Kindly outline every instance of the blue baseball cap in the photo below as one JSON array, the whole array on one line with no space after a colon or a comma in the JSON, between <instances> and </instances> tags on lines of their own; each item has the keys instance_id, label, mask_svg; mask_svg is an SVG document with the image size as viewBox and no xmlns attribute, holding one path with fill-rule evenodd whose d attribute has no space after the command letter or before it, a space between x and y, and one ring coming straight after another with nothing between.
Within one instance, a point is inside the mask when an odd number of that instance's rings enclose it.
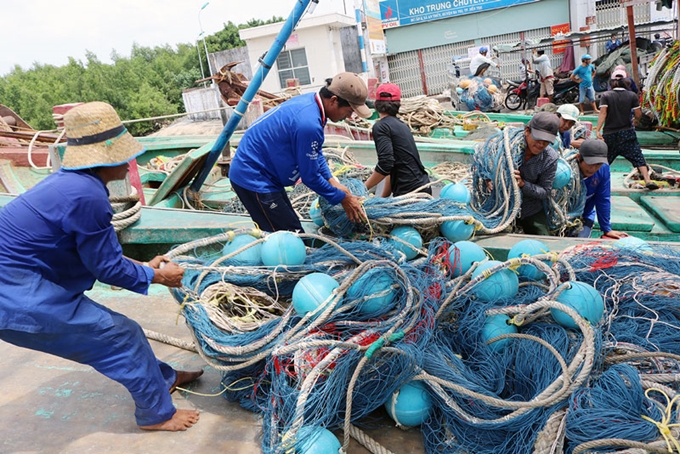
<instances>
[{"instance_id":1,"label":"blue baseball cap","mask_svg":"<svg viewBox=\"0 0 680 454\"><path fill-rule=\"evenodd\" d=\"M592 59L591 55L587 54L585 54L581 57L581 61L589 60L593 60Z\"/></svg>"},{"instance_id":2,"label":"blue baseball cap","mask_svg":"<svg viewBox=\"0 0 680 454\"><path fill-rule=\"evenodd\" d=\"M482 46L479 48L479 52L481 53L485 53L489 51L487 50L489 50L487 46Z\"/></svg>"}]
</instances>

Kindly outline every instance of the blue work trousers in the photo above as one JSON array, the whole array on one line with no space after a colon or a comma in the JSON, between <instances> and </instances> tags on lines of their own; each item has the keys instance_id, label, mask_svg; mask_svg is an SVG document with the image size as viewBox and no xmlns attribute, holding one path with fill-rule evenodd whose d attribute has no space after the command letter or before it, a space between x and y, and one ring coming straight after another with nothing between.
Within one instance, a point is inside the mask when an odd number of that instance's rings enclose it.
<instances>
[{"instance_id":1,"label":"blue work trousers","mask_svg":"<svg viewBox=\"0 0 680 454\"><path fill-rule=\"evenodd\" d=\"M108 329L90 332L33 333L10 330L0 330L0 339L17 346L47 353L93 367L97 371L125 386L131 394L136 406L135 415L138 426L155 425L170 419L176 411L169 390L176 378L176 372L173 368L157 359L140 325L123 315L109 310L114 324Z\"/></svg>"}]
</instances>

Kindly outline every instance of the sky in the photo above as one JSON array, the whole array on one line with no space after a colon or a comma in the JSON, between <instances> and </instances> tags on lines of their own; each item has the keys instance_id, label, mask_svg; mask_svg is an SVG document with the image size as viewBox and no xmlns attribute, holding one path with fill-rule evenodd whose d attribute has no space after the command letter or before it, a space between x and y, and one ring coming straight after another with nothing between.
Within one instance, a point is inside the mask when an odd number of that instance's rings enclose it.
<instances>
[{"instance_id":1,"label":"sky","mask_svg":"<svg viewBox=\"0 0 680 454\"><path fill-rule=\"evenodd\" d=\"M36 63L58 66L67 65L69 56L84 62L87 51L94 53L102 63L111 63L110 55L114 49L119 56L128 57L134 43L144 47L153 47L167 44L173 47L180 43L194 43L202 29L207 34L212 34L222 29L224 24L230 21L237 25L253 19L267 20L274 16L287 17L296 5L296 0L201 0L28 0L16 1L2 0L12 6L2 8L0 32L0 76L8 74L17 64L27 71ZM314 15L338 12L354 16L353 0L320 0Z\"/></svg>"}]
</instances>

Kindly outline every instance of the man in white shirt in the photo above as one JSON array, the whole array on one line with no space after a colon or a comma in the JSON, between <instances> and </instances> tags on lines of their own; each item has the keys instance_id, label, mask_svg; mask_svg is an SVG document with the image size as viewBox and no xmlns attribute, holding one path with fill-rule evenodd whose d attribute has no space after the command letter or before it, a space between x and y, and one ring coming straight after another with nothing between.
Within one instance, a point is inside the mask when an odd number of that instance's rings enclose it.
<instances>
[{"instance_id":1,"label":"man in white shirt","mask_svg":"<svg viewBox=\"0 0 680 454\"><path fill-rule=\"evenodd\" d=\"M554 87L554 77L553 70L550 63L549 57L545 54L543 49L538 50L534 49L533 63L536 65L535 69L540 76L540 97L548 97L551 103L553 99Z\"/></svg>"},{"instance_id":2,"label":"man in white shirt","mask_svg":"<svg viewBox=\"0 0 680 454\"><path fill-rule=\"evenodd\" d=\"M477 76L482 77L486 71L490 66L498 67L498 64L491 59L486 56L489 50L487 46L483 46L479 48L479 52L476 56L471 59L470 64L470 74L473 76Z\"/></svg>"}]
</instances>

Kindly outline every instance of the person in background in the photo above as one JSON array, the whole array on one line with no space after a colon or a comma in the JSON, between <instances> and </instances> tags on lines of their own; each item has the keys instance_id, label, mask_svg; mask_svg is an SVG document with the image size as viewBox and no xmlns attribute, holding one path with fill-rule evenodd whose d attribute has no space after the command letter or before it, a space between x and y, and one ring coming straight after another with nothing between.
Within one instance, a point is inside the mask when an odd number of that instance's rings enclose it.
<instances>
[{"instance_id":1,"label":"person in background","mask_svg":"<svg viewBox=\"0 0 680 454\"><path fill-rule=\"evenodd\" d=\"M397 84L387 83L379 86L376 92L375 108L381 118L376 121L372 129L373 138L378 156L378 162L372 174L365 183L366 187L370 190L385 179L385 185L381 196L386 197L390 195L399 196L417 190L431 194L431 187L422 188L430 182L429 177L421 161L411 129L397 117L399 111L401 98L401 90Z\"/></svg>"},{"instance_id":2,"label":"person in background","mask_svg":"<svg viewBox=\"0 0 680 454\"><path fill-rule=\"evenodd\" d=\"M549 58L543 49L534 49L533 63L536 65L535 70L539 74L540 88L540 97L547 97L552 104L554 91L554 75Z\"/></svg>"},{"instance_id":3,"label":"person in background","mask_svg":"<svg viewBox=\"0 0 680 454\"><path fill-rule=\"evenodd\" d=\"M369 118L373 112L365 105L368 92L366 84L356 73L343 72L328 80L318 93L310 93L297 96L268 111L257 119L246 131L241 140L230 166L229 177L232 187L255 223L262 230L272 232L280 230L302 231L302 225L285 191L285 187L295 185L300 179L307 186L332 204L341 204L351 222L360 222L364 216L360 198L355 196L333 176L323 155L324 128L328 119L335 122L344 120L354 112L362 118Z\"/></svg>"},{"instance_id":4,"label":"person in background","mask_svg":"<svg viewBox=\"0 0 680 454\"><path fill-rule=\"evenodd\" d=\"M637 86L631 77L628 77L627 73L626 72L626 66L624 65L617 65L612 72L617 71L622 71L622 72L627 75L623 78L628 80L630 84L629 91L631 91L634 93L638 94L639 90ZM609 89L611 89L611 85L609 85Z\"/></svg>"},{"instance_id":5,"label":"person in background","mask_svg":"<svg viewBox=\"0 0 680 454\"><path fill-rule=\"evenodd\" d=\"M610 40L608 40L605 44L605 48L607 53L609 53L621 46L621 40L619 39L618 38L616 33L615 33L611 35Z\"/></svg>"},{"instance_id":6,"label":"person in background","mask_svg":"<svg viewBox=\"0 0 680 454\"><path fill-rule=\"evenodd\" d=\"M665 38L662 39L660 33L655 33L654 35L654 39L651 43L656 44L661 47L661 48L666 47L667 43Z\"/></svg>"},{"instance_id":7,"label":"person in background","mask_svg":"<svg viewBox=\"0 0 680 454\"><path fill-rule=\"evenodd\" d=\"M199 412L192 410L176 410L170 396L176 387L195 380L204 372L175 371L171 366L157 359L141 327L134 321L91 300L85 293L97 281L146 295L151 283L180 288L184 270L161 255L145 264L124 257L111 221L113 215L106 183L126 178L130 160L144 152L143 148L127 131L113 108L104 102L92 102L75 107L64 115L64 124L67 141L62 167L0 210L0 322L0 339L14 345L50 354L89 366L126 387L135 402L135 417L139 428L147 430L184 431L199 421Z\"/></svg>"},{"instance_id":8,"label":"person in background","mask_svg":"<svg viewBox=\"0 0 680 454\"><path fill-rule=\"evenodd\" d=\"M597 114L599 111L595 103L595 93L593 85L593 79L595 72L595 67L591 63L592 57L588 54L584 54L581 58L582 64L573 71L570 77L573 81L579 83L579 103L580 115L583 115L583 106L587 99L590 103L591 109Z\"/></svg>"},{"instance_id":9,"label":"person in background","mask_svg":"<svg viewBox=\"0 0 680 454\"><path fill-rule=\"evenodd\" d=\"M521 212L518 222L526 234L546 235L550 234L548 219L544 207L544 200L549 196L557 169L558 154L551 146L555 141L559 129L560 121L555 114L548 112L537 112L524 129L524 137L523 158L520 167L514 171L517 182L522 194Z\"/></svg>"},{"instance_id":10,"label":"person in background","mask_svg":"<svg viewBox=\"0 0 680 454\"><path fill-rule=\"evenodd\" d=\"M612 89L601 95L600 102L600 111L596 128L597 137L604 140L608 147L608 163L611 164L619 154L624 157L636 167L645 181L645 187L650 190L658 189L658 185L651 180L648 168L634 129L630 113L632 109L636 119L640 118L642 114L637 95L628 90L629 86L625 72L619 70L612 73L610 84Z\"/></svg>"},{"instance_id":11,"label":"person in background","mask_svg":"<svg viewBox=\"0 0 680 454\"><path fill-rule=\"evenodd\" d=\"M528 59L522 58L520 63L519 68L521 79L522 81L526 81L528 78L530 73L534 72L533 71L531 67L531 63Z\"/></svg>"},{"instance_id":12,"label":"person in background","mask_svg":"<svg viewBox=\"0 0 680 454\"><path fill-rule=\"evenodd\" d=\"M473 76L483 77L483 76L490 66L498 67L498 63L494 62L492 58L488 58L487 54L489 50L487 46L481 46L479 49L479 53L472 58L470 62L470 75Z\"/></svg>"},{"instance_id":13,"label":"person in background","mask_svg":"<svg viewBox=\"0 0 680 454\"><path fill-rule=\"evenodd\" d=\"M578 120L579 112L578 108L572 104L565 104L558 107L556 114L560 120L559 133L563 148L573 147L574 148L579 148L584 139L572 139L571 130Z\"/></svg>"},{"instance_id":14,"label":"person in background","mask_svg":"<svg viewBox=\"0 0 680 454\"><path fill-rule=\"evenodd\" d=\"M608 151L606 143L601 140L593 139L587 139L582 144L576 157L580 171L581 177L586 188L586 201L582 217L583 228L575 236L588 239L591 235L596 213L600 229L603 233L602 238L617 239L628 236L626 233L612 230L610 221L611 211L611 188L610 169L607 161Z\"/></svg>"}]
</instances>

